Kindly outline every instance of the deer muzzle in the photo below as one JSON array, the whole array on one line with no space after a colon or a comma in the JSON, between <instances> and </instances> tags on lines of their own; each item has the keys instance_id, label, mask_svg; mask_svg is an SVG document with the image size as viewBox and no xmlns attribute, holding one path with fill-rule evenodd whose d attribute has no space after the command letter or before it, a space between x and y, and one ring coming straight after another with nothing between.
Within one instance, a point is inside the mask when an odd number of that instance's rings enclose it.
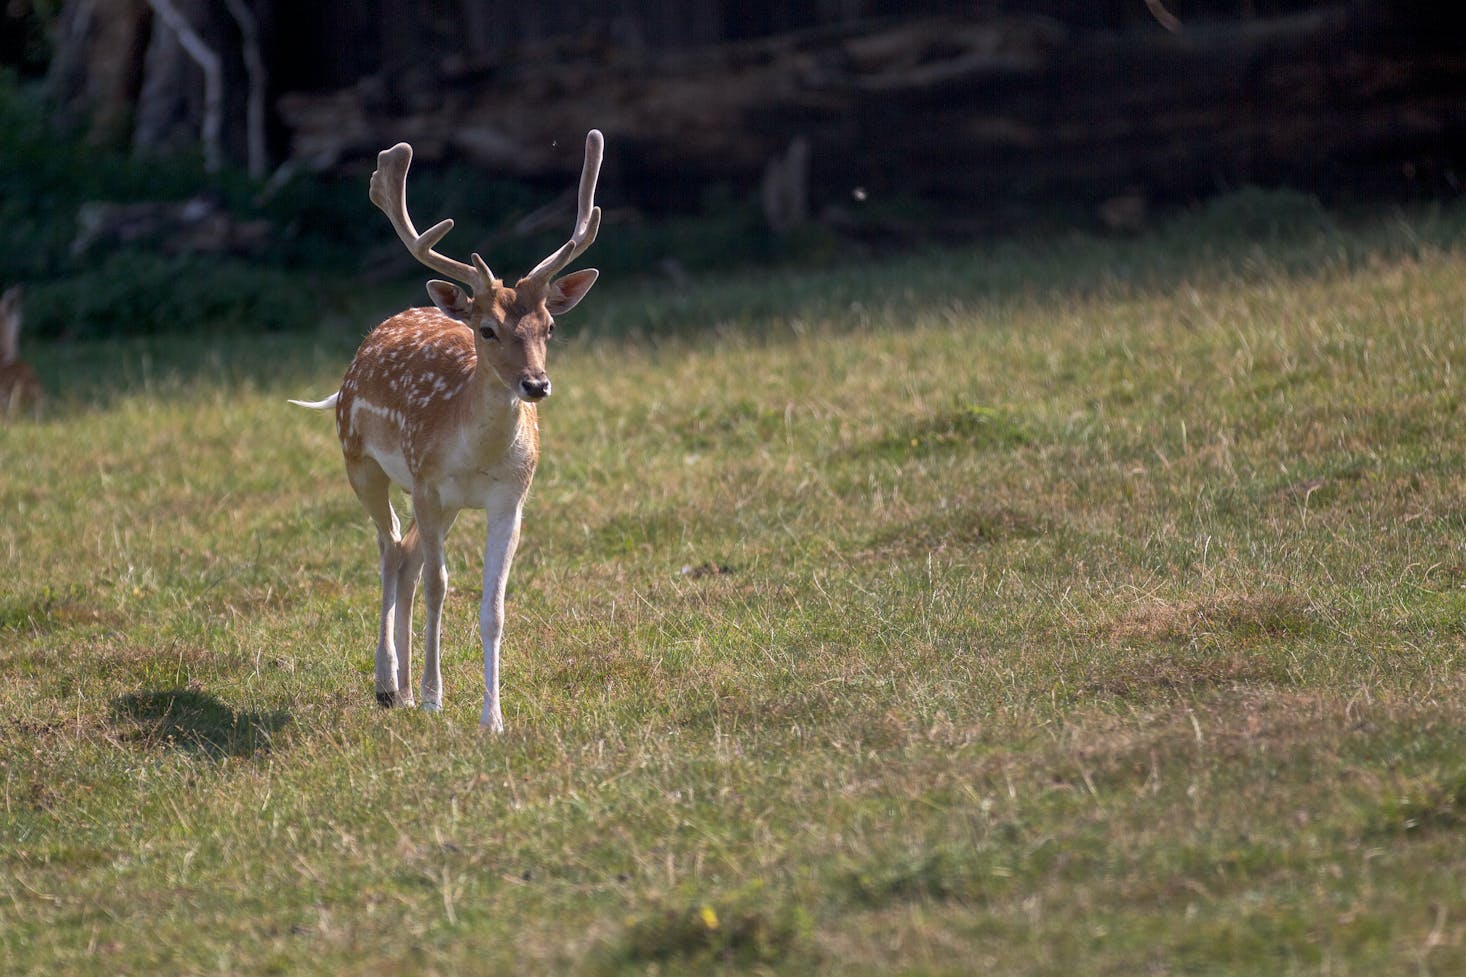
<instances>
[{"instance_id":1,"label":"deer muzzle","mask_svg":"<svg viewBox=\"0 0 1466 977\"><path fill-rule=\"evenodd\" d=\"M549 396L551 392L551 381L544 372L522 375L519 382L519 392L522 399L531 402L537 402Z\"/></svg>"}]
</instances>

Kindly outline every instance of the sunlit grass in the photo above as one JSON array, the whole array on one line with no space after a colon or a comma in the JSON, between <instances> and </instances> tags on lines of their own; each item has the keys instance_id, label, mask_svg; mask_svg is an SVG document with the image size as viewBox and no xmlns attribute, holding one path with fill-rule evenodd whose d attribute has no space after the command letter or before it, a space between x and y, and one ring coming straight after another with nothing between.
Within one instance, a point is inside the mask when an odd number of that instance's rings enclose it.
<instances>
[{"instance_id":1,"label":"sunlit grass","mask_svg":"<svg viewBox=\"0 0 1466 977\"><path fill-rule=\"evenodd\" d=\"M502 738L480 736L476 618L482 515L465 515L450 538L444 715L379 711L371 695L376 606L373 535L346 485L329 420L283 403L332 389L366 323L328 325L315 337L224 338L36 351L56 408L46 420L0 429L0 805L0 962L7 973L1014 973L1453 973L1466 966L1462 877L1465 563L1460 402L1466 268L1452 216L1428 215L1250 245L1156 240L1009 246L798 274L723 278L688 292L611 283L567 319L550 364L557 394L542 409L543 457L510 590Z\"/></svg>"}]
</instances>

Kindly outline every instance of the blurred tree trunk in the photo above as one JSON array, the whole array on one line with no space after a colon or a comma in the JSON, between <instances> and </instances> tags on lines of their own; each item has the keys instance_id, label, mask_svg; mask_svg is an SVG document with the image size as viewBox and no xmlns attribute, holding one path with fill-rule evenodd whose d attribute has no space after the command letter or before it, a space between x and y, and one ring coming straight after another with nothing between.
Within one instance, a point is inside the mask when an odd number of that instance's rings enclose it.
<instances>
[{"instance_id":1,"label":"blurred tree trunk","mask_svg":"<svg viewBox=\"0 0 1466 977\"><path fill-rule=\"evenodd\" d=\"M268 65L266 59L273 0L67 0L57 20L55 52L48 75L49 89L65 120L86 124L89 136L96 141L129 142L135 151L148 155L201 149L214 168L229 160L249 163L250 171L261 177L269 164L266 143Z\"/></svg>"},{"instance_id":2,"label":"blurred tree trunk","mask_svg":"<svg viewBox=\"0 0 1466 977\"><path fill-rule=\"evenodd\" d=\"M245 124L247 151L247 171L253 179L264 179L269 165L266 127L267 123L268 71L264 57L261 19L248 0L223 0L238 29L241 42L241 55L247 80Z\"/></svg>"},{"instance_id":3,"label":"blurred tree trunk","mask_svg":"<svg viewBox=\"0 0 1466 977\"><path fill-rule=\"evenodd\" d=\"M138 67L150 33L152 15L146 0L68 0L58 18L55 37L55 50L48 74L48 88L65 122L84 124L90 139L97 142L116 142L126 137L139 87Z\"/></svg>"},{"instance_id":4,"label":"blurred tree trunk","mask_svg":"<svg viewBox=\"0 0 1466 977\"><path fill-rule=\"evenodd\" d=\"M138 98L133 147L144 153L180 151L197 141L201 145L207 170L218 171L225 159L223 140L225 101L224 59L221 54L221 32L214 20L211 0L148 0L156 15L144 70L143 87Z\"/></svg>"}]
</instances>

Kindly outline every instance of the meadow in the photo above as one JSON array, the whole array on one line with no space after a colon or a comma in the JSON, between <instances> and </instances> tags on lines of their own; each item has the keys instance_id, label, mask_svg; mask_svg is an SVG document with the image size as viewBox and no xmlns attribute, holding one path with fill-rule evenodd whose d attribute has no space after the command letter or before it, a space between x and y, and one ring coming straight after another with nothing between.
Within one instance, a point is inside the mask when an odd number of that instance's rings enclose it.
<instances>
[{"instance_id":1,"label":"meadow","mask_svg":"<svg viewBox=\"0 0 1466 977\"><path fill-rule=\"evenodd\" d=\"M450 537L442 715L378 709L371 688L377 607L374 535L345 481L330 419L285 404L332 391L363 332L391 307L330 314L313 333L199 335L31 346L53 401L46 417L0 427L0 969L7 974L1384 974L1466 973L1466 680L1466 513L1460 380L1466 361L1466 215L1448 208L1335 220L1254 221L1245 209L1184 219L1136 240L1061 237L786 270L703 275L690 286L608 279L562 323L550 356L556 394L541 408L543 455L510 588L504 659L505 735L480 734L481 663L476 634L482 515L465 514Z\"/></svg>"}]
</instances>

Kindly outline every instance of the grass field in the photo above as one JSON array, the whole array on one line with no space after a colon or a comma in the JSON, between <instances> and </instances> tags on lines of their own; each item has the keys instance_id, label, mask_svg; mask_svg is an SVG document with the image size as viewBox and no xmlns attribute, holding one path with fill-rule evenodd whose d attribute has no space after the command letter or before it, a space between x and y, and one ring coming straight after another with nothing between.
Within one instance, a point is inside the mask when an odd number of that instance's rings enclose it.
<instances>
[{"instance_id":1,"label":"grass field","mask_svg":"<svg viewBox=\"0 0 1466 977\"><path fill-rule=\"evenodd\" d=\"M369 321L341 318L309 337L218 337L32 349L54 397L49 416L0 430L0 970L7 974L1246 974L1466 973L1466 516L1460 369L1466 366L1466 216L1447 211L1229 240L1203 222L1144 239L996 246L810 272L731 276L685 292L607 282L563 322L550 363L556 394L541 410L544 453L510 590L502 738L478 733L482 669L475 635L482 515L461 518L450 540L442 716L378 710L371 685L377 597L374 536L345 482L329 419L284 404L331 391Z\"/></svg>"}]
</instances>

